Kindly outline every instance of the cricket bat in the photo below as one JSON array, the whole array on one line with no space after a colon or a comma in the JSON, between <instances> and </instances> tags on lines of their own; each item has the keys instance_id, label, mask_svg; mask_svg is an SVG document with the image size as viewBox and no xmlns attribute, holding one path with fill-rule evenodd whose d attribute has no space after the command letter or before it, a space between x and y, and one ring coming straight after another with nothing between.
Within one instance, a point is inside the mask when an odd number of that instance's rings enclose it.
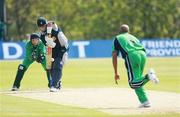
<instances>
[{"instance_id":1,"label":"cricket bat","mask_svg":"<svg viewBox=\"0 0 180 117\"><path fill-rule=\"evenodd\" d=\"M48 46L46 46L46 69L49 69L47 70L51 69L52 65L52 48ZM52 24L53 23L48 23L47 26L47 30L48 38L51 38Z\"/></svg>"}]
</instances>

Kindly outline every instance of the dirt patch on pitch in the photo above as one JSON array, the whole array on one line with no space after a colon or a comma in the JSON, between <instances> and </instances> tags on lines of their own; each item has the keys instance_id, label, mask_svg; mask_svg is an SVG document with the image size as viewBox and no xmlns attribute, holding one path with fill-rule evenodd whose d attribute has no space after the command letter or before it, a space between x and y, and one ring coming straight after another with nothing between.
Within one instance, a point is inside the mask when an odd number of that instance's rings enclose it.
<instances>
[{"instance_id":1,"label":"dirt patch on pitch","mask_svg":"<svg viewBox=\"0 0 180 117\"><path fill-rule=\"evenodd\" d=\"M7 92L3 92L8 94L9 95L28 98L40 100L55 103L55 104L68 105L80 107L93 109L107 113L118 115L143 114L162 113L167 113L171 112L180 113L180 94L174 93L165 92L151 91L147 91L148 96L152 106L151 108L138 108L139 103L136 96L134 91L130 89L122 88L77 88L73 89L63 89L59 92L54 93L47 91L44 90L40 91L29 91Z\"/></svg>"}]
</instances>

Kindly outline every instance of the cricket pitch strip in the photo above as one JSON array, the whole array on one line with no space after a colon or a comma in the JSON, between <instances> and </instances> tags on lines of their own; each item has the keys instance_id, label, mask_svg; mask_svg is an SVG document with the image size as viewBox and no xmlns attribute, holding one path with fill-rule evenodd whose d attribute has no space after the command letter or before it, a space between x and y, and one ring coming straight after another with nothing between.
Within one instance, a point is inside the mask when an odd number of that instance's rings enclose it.
<instances>
[{"instance_id":1,"label":"cricket pitch strip","mask_svg":"<svg viewBox=\"0 0 180 117\"><path fill-rule=\"evenodd\" d=\"M124 88L73 88L63 88L61 91L57 92L49 92L49 90L39 90L31 91L3 92L0 93L6 93L9 95L21 97L34 99L53 103L57 104L74 106L77 107L93 109L99 111L115 115L129 115L134 114L132 115L145 114L162 113L162 114L174 112L176 113L180 113L180 94L176 93L165 92L155 91L151 91L147 90L147 94L151 103L151 107L149 108L138 108L139 102L135 93L132 89Z\"/></svg>"}]
</instances>

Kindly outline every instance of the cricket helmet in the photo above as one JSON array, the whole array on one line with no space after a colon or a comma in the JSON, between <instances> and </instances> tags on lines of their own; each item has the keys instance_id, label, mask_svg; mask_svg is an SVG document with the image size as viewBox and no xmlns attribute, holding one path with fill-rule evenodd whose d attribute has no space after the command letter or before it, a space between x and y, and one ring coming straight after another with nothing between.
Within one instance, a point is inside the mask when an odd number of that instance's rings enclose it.
<instances>
[{"instance_id":1,"label":"cricket helmet","mask_svg":"<svg viewBox=\"0 0 180 117\"><path fill-rule=\"evenodd\" d=\"M35 39L40 39L40 36L36 33L32 33L30 36L30 40Z\"/></svg>"},{"instance_id":2,"label":"cricket helmet","mask_svg":"<svg viewBox=\"0 0 180 117\"><path fill-rule=\"evenodd\" d=\"M47 24L47 20L43 17L39 17L37 20L37 25L38 27L43 26Z\"/></svg>"}]
</instances>

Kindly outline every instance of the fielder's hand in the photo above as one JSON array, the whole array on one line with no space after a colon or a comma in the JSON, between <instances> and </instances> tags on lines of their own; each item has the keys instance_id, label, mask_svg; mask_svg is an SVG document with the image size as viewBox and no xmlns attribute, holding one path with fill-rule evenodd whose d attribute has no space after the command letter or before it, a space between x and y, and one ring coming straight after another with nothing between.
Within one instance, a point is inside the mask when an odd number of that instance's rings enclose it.
<instances>
[{"instance_id":1,"label":"fielder's hand","mask_svg":"<svg viewBox=\"0 0 180 117\"><path fill-rule=\"evenodd\" d=\"M37 59L36 61L39 63L42 63L45 59L45 55L44 54L40 54L40 55Z\"/></svg>"},{"instance_id":2,"label":"fielder's hand","mask_svg":"<svg viewBox=\"0 0 180 117\"><path fill-rule=\"evenodd\" d=\"M115 79L115 83L118 84L118 81L116 81L120 79L120 78L118 74L116 74L114 78Z\"/></svg>"}]
</instances>

